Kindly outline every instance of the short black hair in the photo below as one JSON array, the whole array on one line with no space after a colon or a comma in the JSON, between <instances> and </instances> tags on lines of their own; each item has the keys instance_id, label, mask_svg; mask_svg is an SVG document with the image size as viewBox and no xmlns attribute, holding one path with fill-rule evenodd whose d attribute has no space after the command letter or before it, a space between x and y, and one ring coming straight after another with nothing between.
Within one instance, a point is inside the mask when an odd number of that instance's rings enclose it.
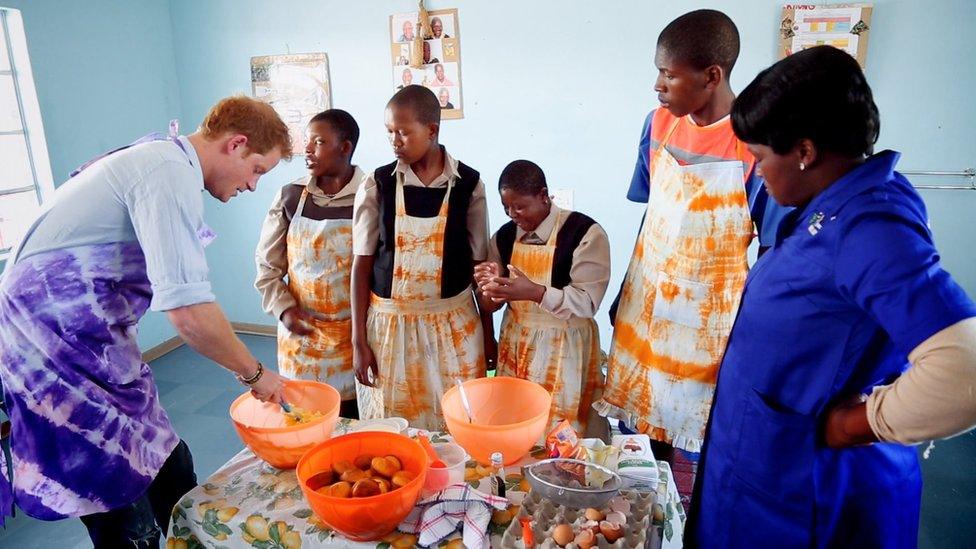
<instances>
[{"instance_id":1,"label":"short black hair","mask_svg":"<svg viewBox=\"0 0 976 549\"><path fill-rule=\"evenodd\" d=\"M325 122L335 131L341 140L346 140L350 141L352 145L352 149L350 153L351 158L357 146L360 133L359 126L351 114L346 111L339 109L328 109L315 115L310 119L309 124L316 122Z\"/></svg>"},{"instance_id":2,"label":"short black hair","mask_svg":"<svg viewBox=\"0 0 976 549\"><path fill-rule=\"evenodd\" d=\"M657 48L664 51L676 61L685 63L698 70L703 70L714 64L723 68L727 78L734 66L740 51L740 42L739 33L735 24L727 15L720 11L708 9L692 11L680 16L667 25L658 37Z\"/></svg>"},{"instance_id":3,"label":"short black hair","mask_svg":"<svg viewBox=\"0 0 976 549\"><path fill-rule=\"evenodd\" d=\"M871 89L857 61L847 53L832 46L818 46L792 54L761 72L745 89L732 104L731 119L734 132L744 142L769 146L778 154L789 152L802 138L810 139L817 148L852 157L860 157L872 153L880 131L880 117Z\"/></svg>"},{"instance_id":4,"label":"short black hair","mask_svg":"<svg viewBox=\"0 0 976 549\"><path fill-rule=\"evenodd\" d=\"M524 195L538 195L547 185L546 180L543 170L536 164L527 160L515 160L506 166L499 177L499 191L505 189L509 189Z\"/></svg>"},{"instance_id":5,"label":"short black hair","mask_svg":"<svg viewBox=\"0 0 976 549\"><path fill-rule=\"evenodd\" d=\"M439 101L435 94L429 89L423 86L411 84L396 92L388 102L387 107L405 108L411 110L419 121L424 124L436 123L440 123L440 106Z\"/></svg>"}]
</instances>

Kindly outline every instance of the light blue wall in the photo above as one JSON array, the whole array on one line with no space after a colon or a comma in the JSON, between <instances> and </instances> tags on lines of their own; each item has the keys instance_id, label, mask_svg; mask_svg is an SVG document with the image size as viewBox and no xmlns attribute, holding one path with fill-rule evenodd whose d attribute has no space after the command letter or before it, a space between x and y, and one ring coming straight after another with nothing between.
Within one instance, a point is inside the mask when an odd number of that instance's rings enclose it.
<instances>
[{"instance_id":1,"label":"light blue wall","mask_svg":"<svg viewBox=\"0 0 976 549\"><path fill-rule=\"evenodd\" d=\"M607 230L613 246L613 278L608 303L625 270L642 210L623 199L635 158L635 147L643 117L654 105L652 56L657 34L675 16L705 3L632 1L608 3L614 9L602 12L593 2L532 1L428 1L428 8L459 7L466 119L442 124L442 140L454 154L481 171L488 185L492 229L504 221L494 184L507 161L521 157L537 161L545 170L552 187L573 187L577 208L595 217ZM368 169L391 160L381 115L390 93L387 15L413 8L413 2L209 1L173 0L172 12L181 100L186 121L198 121L215 99L235 92L249 92L249 58L256 55L326 51L330 58L334 105L350 111L362 126L362 136L355 160ZM920 2L908 0L876 0L867 72L883 116L880 147L904 151L902 169L961 169L976 164L976 111L971 100L976 84L976 66L969 54L976 49L976 8L968 0ZM262 218L278 186L304 172L300 161L281 166L263 179L257 192L225 204L209 203L208 220L221 237L208 249L218 300L235 321L270 323L251 287L254 271L252 256ZM968 191L925 191L937 240L949 270L976 296L976 263L973 258L976 192ZM760 69L774 61L781 1L771 0L710 1L707 5L727 12L736 22L743 38L742 54L732 77L733 88L742 89ZM606 347L609 333L603 310L599 315Z\"/></svg>"},{"instance_id":2,"label":"light blue wall","mask_svg":"<svg viewBox=\"0 0 976 549\"><path fill-rule=\"evenodd\" d=\"M55 183L61 184L71 170L98 153L127 143L151 131L165 129L169 120L181 114L169 3L165 0L88 0L84 2L53 0L0 0L0 6L21 9ZM176 334L161 315L149 314L140 325L140 344L146 349Z\"/></svg>"}]
</instances>

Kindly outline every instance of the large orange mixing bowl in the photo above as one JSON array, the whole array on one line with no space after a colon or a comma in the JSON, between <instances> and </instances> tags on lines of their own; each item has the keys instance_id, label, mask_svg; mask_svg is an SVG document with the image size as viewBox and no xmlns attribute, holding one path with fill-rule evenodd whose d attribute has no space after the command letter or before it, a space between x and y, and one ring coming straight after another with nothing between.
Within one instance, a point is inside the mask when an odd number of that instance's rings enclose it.
<instances>
[{"instance_id":1,"label":"large orange mixing bowl","mask_svg":"<svg viewBox=\"0 0 976 549\"><path fill-rule=\"evenodd\" d=\"M542 386L533 382L513 377L495 377L470 380L463 383L474 417L474 423L469 423L457 386L448 390L442 398L441 405L447 427L455 442L461 446L475 459L483 465L490 464L490 455L495 452L502 452L505 464L509 465L518 461L526 455L534 444L540 440L547 425L552 399L551 394Z\"/></svg>"},{"instance_id":2,"label":"large orange mixing bowl","mask_svg":"<svg viewBox=\"0 0 976 549\"><path fill-rule=\"evenodd\" d=\"M293 406L308 410L321 412L322 416L305 423L292 426L287 426L280 405L261 402L248 392L235 399L230 408L230 413L234 426L243 442L259 457L274 467L282 469L294 468L303 454L314 446L330 438L338 419L341 397L337 390L326 384L313 381L286 381L283 393L286 401Z\"/></svg>"},{"instance_id":3,"label":"large orange mixing bowl","mask_svg":"<svg viewBox=\"0 0 976 549\"><path fill-rule=\"evenodd\" d=\"M403 435L385 432L360 432L337 437L318 445L306 453L297 466L296 473L302 490L312 510L324 523L350 539L358 541L370 541L379 539L393 531L406 517L416 504L425 481L429 465L429 458L419 444ZM396 456L401 462L404 470L416 475L414 479L401 488L371 497L355 498L339 498L321 494L308 486L308 480L317 474L330 470L333 464L345 460L352 461L364 455L377 457L391 455Z\"/></svg>"}]
</instances>

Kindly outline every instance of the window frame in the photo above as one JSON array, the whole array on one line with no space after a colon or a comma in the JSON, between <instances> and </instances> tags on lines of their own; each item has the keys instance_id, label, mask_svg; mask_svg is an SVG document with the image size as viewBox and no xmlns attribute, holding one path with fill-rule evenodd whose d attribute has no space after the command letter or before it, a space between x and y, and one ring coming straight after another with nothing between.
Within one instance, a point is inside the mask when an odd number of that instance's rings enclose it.
<instances>
[{"instance_id":1,"label":"window frame","mask_svg":"<svg viewBox=\"0 0 976 549\"><path fill-rule=\"evenodd\" d=\"M0 197L34 192L38 205L33 217L40 213L44 204L55 190L38 98L30 62L22 16L19 10L0 6L0 38L4 43L9 64L9 69L0 69L0 78L11 77L20 117L21 129L12 131L1 131L0 135L22 135L25 143L32 181L30 185L9 189L0 190ZM4 242L0 252L0 263L9 259L19 242Z\"/></svg>"}]
</instances>

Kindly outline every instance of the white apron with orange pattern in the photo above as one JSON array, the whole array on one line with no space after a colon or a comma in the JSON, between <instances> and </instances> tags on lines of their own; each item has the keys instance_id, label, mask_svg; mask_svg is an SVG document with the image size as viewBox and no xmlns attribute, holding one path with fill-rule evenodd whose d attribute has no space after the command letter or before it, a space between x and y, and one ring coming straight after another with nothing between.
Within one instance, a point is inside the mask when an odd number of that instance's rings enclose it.
<instances>
[{"instance_id":1,"label":"white apron with orange pattern","mask_svg":"<svg viewBox=\"0 0 976 549\"><path fill-rule=\"evenodd\" d=\"M753 235L741 161L730 161L681 166L664 147L681 119L673 123L651 160L650 191L646 216L627 272L618 309L608 363L608 376L603 399L594 405L601 414L620 418L653 438L692 452L700 451L717 378L717 373L737 311L748 269L746 251Z\"/></svg>"},{"instance_id":2,"label":"white apron with orange pattern","mask_svg":"<svg viewBox=\"0 0 976 549\"><path fill-rule=\"evenodd\" d=\"M424 218L407 215L404 201L403 175L398 172L396 186L395 235L396 249L390 299L372 296L367 318L367 337L379 370L375 389L356 383L360 418L404 417L412 427L431 430L443 430L445 426L440 407L440 399L458 377L463 381L485 376L485 367L482 329L471 290L466 290L453 297L441 298L441 283L445 233L450 195L454 184L450 182L437 217Z\"/></svg>"},{"instance_id":3,"label":"white apron with orange pattern","mask_svg":"<svg viewBox=\"0 0 976 549\"><path fill-rule=\"evenodd\" d=\"M509 303L502 323L498 354L498 375L517 377L539 383L552 393L553 397L550 419L550 429L563 419L569 420L581 436L586 432L593 401L600 396L603 380L600 364L599 331L594 318L572 317L563 321L531 301L514 301ZM528 245L516 240L513 247L510 263L535 283L550 286L558 232L560 228L560 215L546 245Z\"/></svg>"},{"instance_id":4,"label":"white apron with orange pattern","mask_svg":"<svg viewBox=\"0 0 976 549\"><path fill-rule=\"evenodd\" d=\"M333 386L345 401L356 397L354 372L352 362L350 289L352 255L352 221L347 219L312 220L302 215L308 194L304 189L287 232L287 252L289 289L299 306L316 315L311 322L315 330L308 336L295 335L278 322L278 363L281 374L289 378L319 381Z\"/></svg>"}]
</instances>

